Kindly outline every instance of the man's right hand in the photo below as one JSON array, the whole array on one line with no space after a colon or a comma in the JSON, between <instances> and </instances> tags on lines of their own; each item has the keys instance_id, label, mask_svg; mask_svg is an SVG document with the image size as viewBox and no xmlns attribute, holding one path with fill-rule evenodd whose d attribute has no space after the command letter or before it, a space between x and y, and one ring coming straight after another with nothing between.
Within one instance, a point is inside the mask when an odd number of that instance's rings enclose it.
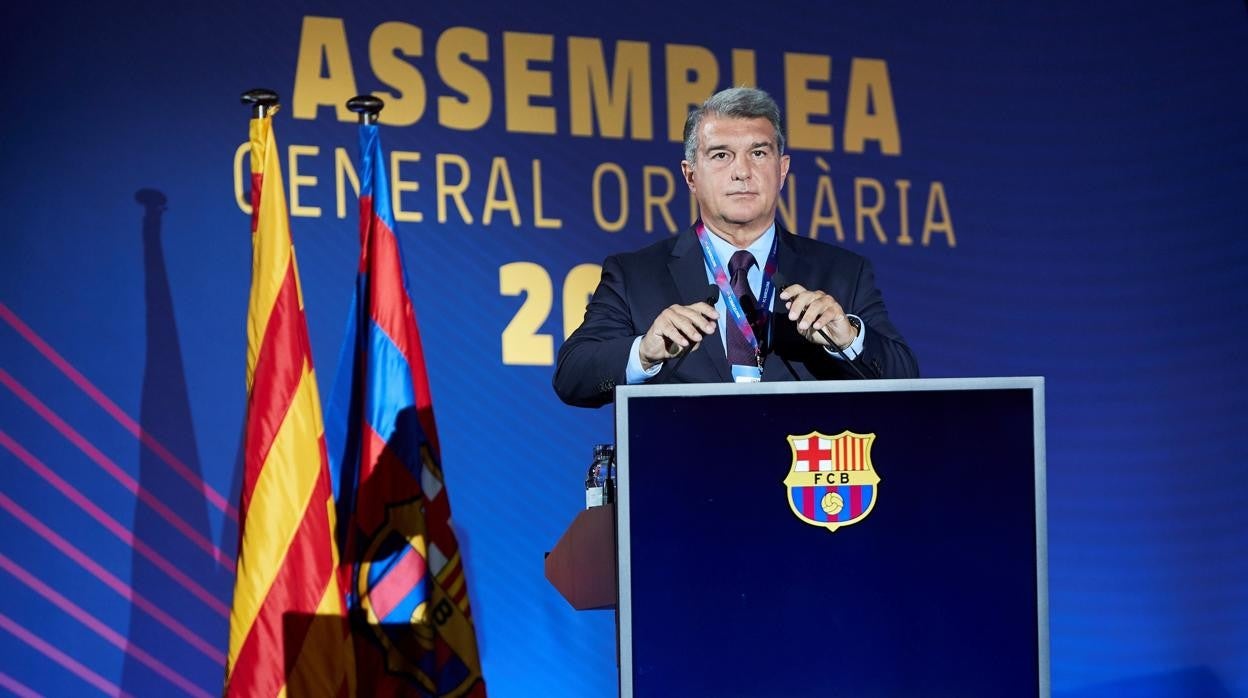
<instances>
[{"instance_id":1,"label":"man's right hand","mask_svg":"<svg viewBox=\"0 0 1248 698\"><path fill-rule=\"evenodd\" d=\"M704 337L713 334L717 328L718 314L713 306L705 302L698 302L690 305L672 305L661 312L643 336L638 350L642 368L648 371L655 365L696 349Z\"/></svg>"}]
</instances>

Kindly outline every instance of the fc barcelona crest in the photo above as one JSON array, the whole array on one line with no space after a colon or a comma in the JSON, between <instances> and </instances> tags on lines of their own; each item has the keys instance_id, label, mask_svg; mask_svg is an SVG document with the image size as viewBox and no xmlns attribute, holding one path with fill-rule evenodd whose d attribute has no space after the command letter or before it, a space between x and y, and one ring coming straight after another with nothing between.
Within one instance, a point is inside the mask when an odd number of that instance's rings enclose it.
<instances>
[{"instance_id":1,"label":"fc barcelona crest","mask_svg":"<svg viewBox=\"0 0 1248 698\"><path fill-rule=\"evenodd\" d=\"M835 436L814 432L799 436L787 436L793 455L790 471L784 481L787 488L789 504L794 514L801 520L811 525L825 527L830 531L859 522L871 512L876 501L880 479L871 460L871 448L876 434L857 434L847 430Z\"/></svg>"}]
</instances>

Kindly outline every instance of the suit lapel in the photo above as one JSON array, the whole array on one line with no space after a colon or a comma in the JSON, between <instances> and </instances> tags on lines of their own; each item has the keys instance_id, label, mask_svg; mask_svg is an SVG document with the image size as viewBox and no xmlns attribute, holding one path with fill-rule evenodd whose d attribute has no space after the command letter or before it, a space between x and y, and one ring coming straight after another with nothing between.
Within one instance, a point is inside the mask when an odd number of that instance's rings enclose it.
<instances>
[{"instance_id":1,"label":"suit lapel","mask_svg":"<svg viewBox=\"0 0 1248 698\"><path fill-rule=\"evenodd\" d=\"M806 277L806 262L800 258L792 239L792 234L777 224L776 233L778 237L777 262L777 271L784 275L789 283L803 283Z\"/></svg>"},{"instance_id":2,"label":"suit lapel","mask_svg":"<svg viewBox=\"0 0 1248 698\"><path fill-rule=\"evenodd\" d=\"M793 378L786 375L787 368L783 364L781 357L789 353L789 349L801 346L804 341L797 332L795 324L787 318L787 311L777 289L773 305L771 345L765 362L763 380L787 380ZM808 276L808 263L800 257L792 241L792 236L777 223L778 248L777 253L777 272L783 276L789 284L805 283Z\"/></svg>"},{"instance_id":3,"label":"suit lapel","mask_svg":"<svg viewBox=\"0 0 1248 698\"><path fill-rule=\"evenodd\" d=\"M692 228L683 232L674 245L668 267L679 296L674 302L683 305L706 298L708 285L703 254L694 232ZM689 370L708 375L713 372L723 381L731 381L732 377L726 356L721 331L712 336L704 338L699 350L686 356Z\"/></svg>"}]
</instances>

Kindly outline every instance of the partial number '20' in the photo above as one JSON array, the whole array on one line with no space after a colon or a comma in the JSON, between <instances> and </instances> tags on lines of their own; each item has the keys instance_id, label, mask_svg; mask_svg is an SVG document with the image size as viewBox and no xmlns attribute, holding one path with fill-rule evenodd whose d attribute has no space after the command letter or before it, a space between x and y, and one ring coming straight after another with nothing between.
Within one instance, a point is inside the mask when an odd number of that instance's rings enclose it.
<instances>
[{"instance_id":1,"label":"partial number '20'","mask_svg":"<svg viewBox=\"0 0 1248 698\"><path fill-rule=\"evenodd\" d=\"M554 287L550 274L540 265L530 262L512 262L499 267L499 290L502 295L509 296L525 295L525 300L502 333L502 360L504 365L525 365L548 366L554 364L554 340L552 335L539 333L553 309ZM562 291L563 338L567 338L583 321L587 303L602 276L600 265L586 263L573 267L563 280Z\"/></svg>"}]
</instances>

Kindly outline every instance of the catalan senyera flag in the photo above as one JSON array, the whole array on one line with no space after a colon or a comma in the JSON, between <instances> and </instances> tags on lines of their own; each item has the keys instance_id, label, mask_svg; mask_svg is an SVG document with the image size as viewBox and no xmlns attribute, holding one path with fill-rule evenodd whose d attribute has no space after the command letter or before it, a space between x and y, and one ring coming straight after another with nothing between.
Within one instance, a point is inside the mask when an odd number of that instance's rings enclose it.
<instances>
[{"instance_id":1,"label":"catalan senyera flag","mask_svg":"<svg viewBox=\"0 0 1248 698\"><path fill-rule=\"evenodd\" d=\"M339 516L342 569L355 640L356 677L359 695L484 697L486 693L471 616L463 562L452 525L422 347L397 237L377 125L360 125L360 217L361 252L355 293L328 414L327 433Z\"/></svg>"},{"instance_id":2,"label":"catalan senyera flag","mask_svg":"<svg viewBox=\"0 0 1248 698\"><path fill-rule=\"evenodd\" d=\"M271 116L251 120L253 273L248 318L247 388L248 395L237 573L231 614L225 696L346 696L350 693L351 647L345 619L345 601L336 570L339 562L334 535L336 521L321 412Z\"/></svg>"}]
</instances>

